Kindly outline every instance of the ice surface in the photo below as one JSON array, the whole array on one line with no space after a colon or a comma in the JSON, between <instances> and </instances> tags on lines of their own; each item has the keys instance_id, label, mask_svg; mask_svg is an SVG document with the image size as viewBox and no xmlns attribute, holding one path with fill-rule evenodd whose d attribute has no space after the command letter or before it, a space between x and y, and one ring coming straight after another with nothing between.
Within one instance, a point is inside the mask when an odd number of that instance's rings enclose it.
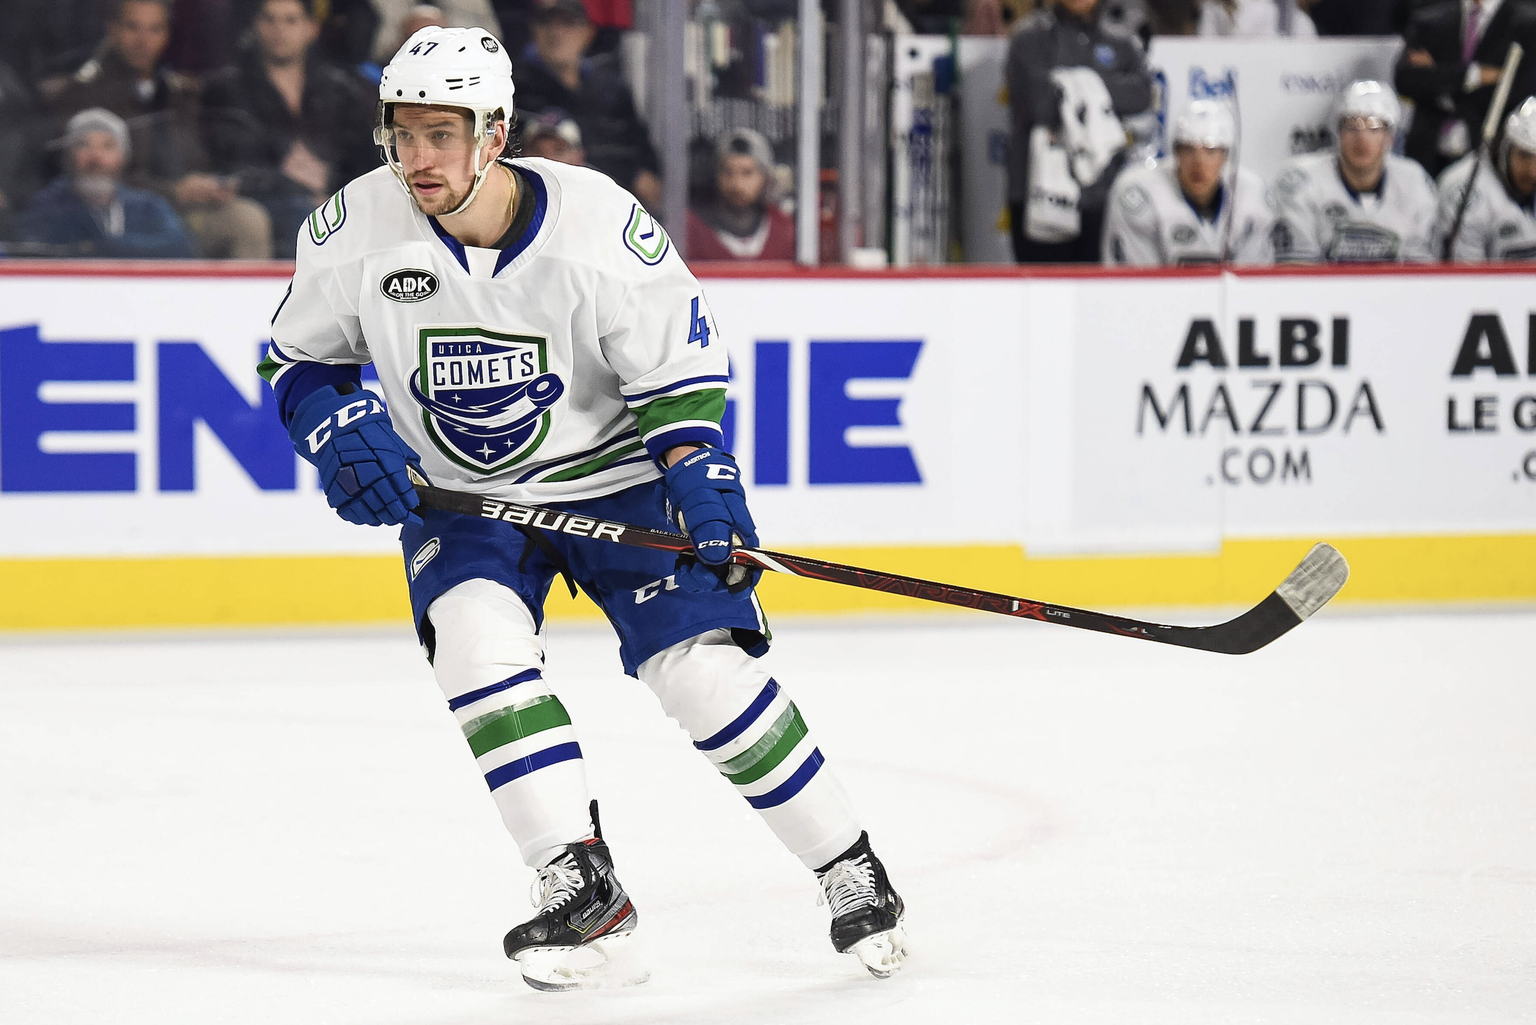
<instances>
[{"instance_id":1,"label":"ice surface","mask_svg":"<svg viewBox=\"0 0 1536 1025\"><path fill-rule=\"evenodd\" d=\"M1327 610L1266 650L1238 659L983 617L873 625L782 624L772 661L852 793L908 907L913 953L900 976L881 983L830 949L814 883L635 682L620 676L612 639L596 630L555 628L549 674L574 715L619 872L636 900L653 979L637 989L543 995L526 988L499 950L502 931L528 914L528 881L423 660L405 632L0 642L0 1022L18 1023L443 1023L916 1023L990 1021L1057 1023L1491 1023L1536 1021L1536 614L1345 616Z\"/></svg>"}]
</instances>

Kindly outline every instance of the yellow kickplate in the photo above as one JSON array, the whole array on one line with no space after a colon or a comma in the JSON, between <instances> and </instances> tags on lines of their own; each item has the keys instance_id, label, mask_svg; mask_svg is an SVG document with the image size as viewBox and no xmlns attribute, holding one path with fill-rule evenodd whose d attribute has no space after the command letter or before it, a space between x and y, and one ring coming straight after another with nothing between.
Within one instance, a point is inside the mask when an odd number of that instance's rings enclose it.
<instances>
[{"instance_id":1,"label":"yellow kickplate","mask_svg":"<svg viewBox=\"0 0 1536 1025\"><path fill-rule=\"evenodd\" d=\"M1456 537L1328 538L1228 541L1218 554L1030 558L1017 546L877 547L802 550L797 554L1079 607L1255 604L1277 585L1318 539L1333 542L1351 564L1351 578L1336 602L1492 602L1536 599L1536 534ZM406 585L399 557L379 556L0 560L0 630L410 622ZM941 608L926 601L766 573L759 592L770 615L895 611L908 613ZM554 587L547 604L553 620L598 619L599 611L584 597L572 601L561 587Z\"/></svg>"}]
</instances>

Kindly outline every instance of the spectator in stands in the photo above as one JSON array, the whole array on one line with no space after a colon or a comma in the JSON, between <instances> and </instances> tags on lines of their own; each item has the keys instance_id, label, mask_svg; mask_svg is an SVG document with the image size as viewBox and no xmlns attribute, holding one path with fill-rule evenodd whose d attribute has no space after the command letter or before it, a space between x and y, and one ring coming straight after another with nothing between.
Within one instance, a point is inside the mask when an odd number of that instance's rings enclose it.
<instances>
[{"instance_id":1,"label":"spectator in stands","mask_svg":"<svg viewBox=\"0 0 1536 1025\"><path fill-rule=\"evenodd\" d=\"M89 57L101 41L118 0L8 0L1 6L5 12L0 18L5 28L0 33L0 59L9 64L29 87L35 89L44 100L66 83L69 72Z\"/></svg>"},{"instance_id":2,"label":"spectator in stands","mask_svg":"<svg viewBox=\"0 0 1536 1025\"><path fill-rule=\"evenodd\" d=\"M1227 102L1198 99L1176 120L1172 135L1176 155L1154 165L1127 167L1116 180L1109 196L1102 258L1106 266L1180 266L1225 263L1253 266L1273 263L1272 235L1273 217L1265 183L1254 172L1227 164L1236 138L1235 118Z\"/></svg>"},{"instance_id":3,"label":"spectator in stands","mask_svg":"<svg viewBox=\"0 0 1536 1025\"><path fill-rule=\"evenodd\" d=\"M447 17L441 8L431 3L416 3L399 22L397 38L392 49L388 51L391 58L415 32L428 27L448 27ZM361 77L372 86L377 86L381 80L383 68L389 57L381 63L371 57L356 69Z\"/></svg>"},{"instance_id":4,"label":"spectator in stands","mask_svg":"<svg viewBox=\"0 0 1536 1025\"><path fill-rule=\"evenodd\" d=\"M371 0L315 0L315 14L322 22L320 37L314 51L333 64L361 72L370 59L373 47L378 37L379 16Z\"/></svg>"},{"instance_id":5,"label":"spectator in stands","mask_svg":"<svg viewBox=\"0 0 1536 1025\"><path fill-rule=\"evenodd\" d=\"M126 187L120 181L130 148L128 127L121 118L99 107L79 112L69 120L63 141L68 170L33 198L22 220L20 235L23 241L44 247L47 255L151 258L192 257L192 245L171 205L159 195Z\"/></svg>"},{"instance_id":6,"label":"spectator in stands","mask_svg":"<svg viewBox=\"0 0 1536 1025\"><path fill-rule=\"evenodd\" d=\"M259 201L271 215L275 256L288 259L294 256L297 233L307 215L346 182L379 164L371 139L374 102L359 78L319 57L313 50L321 26L304 0L261 0L253 25L253 43L235 64L212 75L205 90L209 145L219 170L236 177L243 193Z\"/></svg>"},{"instance_id":7,"label":"spectator in stands","mask_svg":"<svg viewBox=\"0 0 1536 1025\"><path fill-rule=\"evenodd\" d=\"M723 135L716 144L715 200L698 210L690 210L687 219L687 254L690 260L792 260L795 256L795 228L793 220L775 204L773 156L765 136L744 127Z\"/></svg>"},{"instance_id":8,"label":"spectator in stands","mask_svg":"<svg viewBox=\"0 0 1536 1025\"><path fill-rule=\"evenodd\" d=\"M424 4L420 0L370 0L379 18L372 55L375 62L382 66L388 63L398 50L401 43L414 32L404 32L404 22L413 15L418 18L423 14L416 9ZM447 27L479 27L502 39L502 29L490 0L439 0L431 6L439 7ZM436 22L417 24L419 28Z\"/></svg>"},{"instance_id":9,"label":"spectator in stands","mask_svg":"<svg viewBox=\"0 0 1536 1025\"><path fill-rule=\"evenodd\" d=\"M1281 13L1279 0L1203 0L1199 28L1200 36L1277 37L1281 35L1280 27ZM1307 5L1304 0L1299 0L1292 12L1291 37L1316 38L1317 31L1312 21L1304 9Z\"/></svg>"},{"instance_id":10,"label":"spectator in stands","mask_svg":"<svg viewBox=\"0 0 1536 1025\"><path fill-rule=\"evenodd\" d=\"M1337 111L1337 152L1320 152L1293 158L1282 166L1273 188L1276 206L1274 242L1277 261L1294 263L1427 262L1435 259L1435 223L1437 202L1432 181L1416 162L1391 153L1394 133L1402 118L1397 96L1381 82L1359 80L1346 90Z\"/></svg>"},{"instance_id":11,"label":"spectator in stands","mask_svg":"<svg viewBox=\"0 0 1536 1025\"><path fill-rule=\"evenodd\" d=\"M1431 174L1436 174L1475 145L1511 42L1520 42L1528 52L1517 71L1510 102L1517 103L1536 89L1536 16L1522 0L1448 0L1418 9L1405 30L1405 47L1396 69L1396 88L1415 102L1415 114L1405 145L1405 153L1421 163Z\"/></svg>"},{"instance_id":12,"label":"spectator in stands","mask_svg":"<svg viewBox=\"0 0 1536 1025\"><path fill-rule=\"evenodd\" d=\"M170 40L163 61L166 66L199 80L209 72L233 62L236 58L236 43L251 15L249 0L174 0L171 19Z\"/></svg>"},{"instance_id":13,"label":"spectator in stands","mask_svg":"<svg viewBox=\"0 0 1536 1025\"><path fill-rule=\"evenodd\" d=\"M1370 35L1395 35L1402 31L1407 10L1402 0L1315 0L1308 11L1319 34L1325 36Z\"/></svg>"},{"instance_id":14,"label":"spectator in stands","mask_svg":"<svg viewBox=\"0 0 1536 1025\"><path fill-rule=\"evenodd\" d=\"M522 130L522 155L549 159L577 166L586 166L585 157L579 126L562 111L552 109L533 116Z\"/></svg>"},{"instance_id":15,"label":"spectator in stands","mask_svg":"<svg viewBox=\"0 0 1536 1025\"><path fill-rule=\"evenodd\" d=\"M0 239L11 237L15 216L39 186L41 164L37 157L40 127L35 99L21 79L9 65L0 61Z\"/></svg>"},{"instance_id":16,"label":"spectator in stands","mask_svg":"<svg viewBox=\"0 0 1536 1025\"><path fill-rule=\"evenodd\" d=\"M1123 117L1147 110L1152 100L1152 82L1140 44L1133 39L1117 38L1102 31L1094 20L1099 0L1057 0L1054 6L1035 11L1027 17L1010 42L1007 71L1012 127L1008 161L1008 192L1015 257L1021 262L1099 262L1104 208L1109 188L1124 162L1123 131L1119 149L1103 161L1103 171L1091 181L1079 182L1080 235L1068 241L1043 242L1032 238L1024 211L1031 184L1031 134L1037 126L1058 134L1064 127L1063 108L1067 103L1058 69L1090 68L1106 89L1115 116Z\"/></svg>"},{"instance_id":17,"label":"spectator in stands","mask_svg":"<svg viewBox=\"0 0 1536 1025\"><path fill-rule=\"evenodd\" d=\"M1527 98L1506 120L1498 158L1492 166L1482 162L1471 197L1467 197L1459 225L1456 220L1476 157L1468 154L1442 174L1439 184L1438 238L1451 241L1450 259L1459 262L1481 262L1491 260L1536 260L1536 98Z\"/></svg>"},{"instance_id":18,"label":"spectator in stands","mask_svg":"<svg viewBox=\"0 0 1536 1025\"><path fill-rule=\"evenodd\" d=\"M533 13L533 44L520 63L514 60L518 104L524 112L532 113L556 107L567 112L580 127L589 166L604 172L631 191L648 209L658 210L661 196L658 161L646 128L636 111L632 94L623 78L615 54L584 56L594 33L581 0L555 0Z\"/></svg>"},{"instance_id":19,"label":"spectator in stands","mask_svg":"<svg viewBox=\"0 0 1536 1025\"><path fill-rule=\"evenodd\" d=\"M169 0L120 0L107 35L96 55L79 68L49 105L59 119L90 107L104 107L125 120L130 126L132 161L125 179L129 185L154 191L169 199L193 232L200 255L212 257L267 258L271 252L271 228L267 213L259 204L239 195L237 181L210 173L210 162L201 137L201 108L197 84L160 64L169 39Z\"/></svg>"}]
</instances>

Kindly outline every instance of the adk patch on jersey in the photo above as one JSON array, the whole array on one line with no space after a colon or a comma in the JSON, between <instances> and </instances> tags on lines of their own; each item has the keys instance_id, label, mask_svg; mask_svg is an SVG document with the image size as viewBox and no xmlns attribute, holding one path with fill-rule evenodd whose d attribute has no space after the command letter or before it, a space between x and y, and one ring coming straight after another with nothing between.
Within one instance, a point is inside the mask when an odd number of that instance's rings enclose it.
<instances>
[{"instance_id":1,"label":"adk patch on jersey","mask_svg":"<svg viewBox=\"0 0 1536 1025\"><path fill-rule=\"evenodd\" d=\"M415 303L429 298L437 292L439 285L436 275L429 271L417 268L408 268L391 272L380 281L380 292L385 298L402 303Z\"/></svg>"},{"instance_id":2,"label":"adk patch on jersey","mask_svg":"<svg viewBox=\"0 0 1536 1025\"><path fill-rule=\"evenodd\" d=\"M565 383L547 368L547 338L507 334L476 326L419 328L420 363L408 382L412 396L420 405L427 434L442 453L454 463L484 475L505 470L535 452L550 431L550 407L565 393Z\"/></svg>"},{"instance_id":3,"label":"adk patch on jersey","mask_svg":"<svg viewBox=\"0 0 1536 1025\"><path fill-rule=\"evenodd\" d=\"M670 247L670 240L660 224L642 207L636 202L624 230L623 240L626 247L648 266L654 266L664 258Z\"/></svg>"}]
</instances>

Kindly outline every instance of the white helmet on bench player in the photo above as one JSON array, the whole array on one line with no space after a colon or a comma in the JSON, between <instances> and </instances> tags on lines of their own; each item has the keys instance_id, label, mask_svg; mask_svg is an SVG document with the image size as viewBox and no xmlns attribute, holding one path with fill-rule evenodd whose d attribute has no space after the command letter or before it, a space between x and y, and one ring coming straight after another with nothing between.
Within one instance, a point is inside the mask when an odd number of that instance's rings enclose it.
<instances>
[{"instance_id":1,"label":"white helmet on bench player","mask_svg":"<svg viewBox=\"0 0 1536 1025\"><path fill-rule=\"evenodd\" d=\"M1222 149L1230 150L1235 143L1236 135L1235 119L1229 105L1223 102L1206 99L1194 101L1176 120L1173 136L1174 145L1187 145L1201 148Z\"/></svg>"},{"instance_id":2,"label":"white helmet on bench player","mask_svg":"<svg viewBox=\"0 0 1536 1025\"><path fill-rule=\"evenodd\" d=\"M411 35L383 70L379 90L378 119L374 134L375 143L384 148L389 166L409 193L409 187L392 142L393 109L396 104L416 104L457 108L470 112L473 122L476 172L474 184L464 201L448 215L460 213L474 200L493 161L480 168L481 151L492 136L497 119L512 123L514 92L511 64L503 46L492 34L483 29L426 27Z\"/></svg>"},{"instance_id":3,"label":"white helmet on bench player","mask_svg":"<svg viewBox=\"0 0 1536 1025\"><path fill-rule=\"evenodd\" d=\"M1506 118L1504 137L1504 148L1506 153L1509 146L1513 145L1526 152L1536 154L1536 97L1528 97Z\"/></svg>"},{"instance_id":4,"label":"white helmet on bench player","mask_svg":"<svg viewBox=\"0 0 1536 1025\"><path fill-rule=\"evenodd\" d=\"M1361 80L1353 83L1345 90L1338 105L1337 118L1339 122L1352 117L1378 121L1387 131L1395 131L1402 119L1401 105L1395 92L1381 82L1373 80Z\"/></svg>"}]
</instances>

